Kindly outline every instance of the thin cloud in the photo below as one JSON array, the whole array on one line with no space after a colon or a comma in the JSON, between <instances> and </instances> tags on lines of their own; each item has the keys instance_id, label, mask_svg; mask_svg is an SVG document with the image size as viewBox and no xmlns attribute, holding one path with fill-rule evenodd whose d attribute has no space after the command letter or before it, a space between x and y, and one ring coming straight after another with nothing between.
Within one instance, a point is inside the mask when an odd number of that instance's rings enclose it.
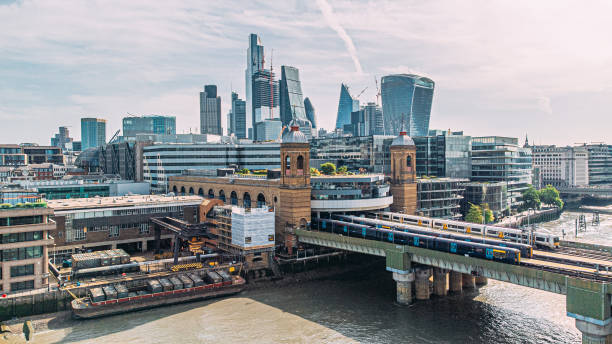
<instances>
[{"instance_id":1,"label":"thin cloud","mask_svg":"<svg viewBox=\"0 0 612 344\"><path fill-rule=\"evenodd\" d=\"M316 2L324 17L327 23L339 36L344 42L347 50L351 57L355 66L356 71L359 75L363 74L363 70L361 64L357 55L356 49L353 42L351 38L346 31L339 22L336 17L334 13L332 8L326 0L317 0Z\"/></svg>"}]
</instances>

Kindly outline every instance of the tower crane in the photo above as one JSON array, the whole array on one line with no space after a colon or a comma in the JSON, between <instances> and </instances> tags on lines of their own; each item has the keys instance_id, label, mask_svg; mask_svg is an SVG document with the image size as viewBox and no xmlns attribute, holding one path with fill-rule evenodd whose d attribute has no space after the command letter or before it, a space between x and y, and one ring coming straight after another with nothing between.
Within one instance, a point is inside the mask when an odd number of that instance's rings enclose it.
<instances>
[{"instance_id":1,"label":"tower crane","mask_svg":"<svg viewBox=\"0 0 612 344\"><path fill-rule=\"evenodd\" d=\"M376 76L375 76L376 94L376 105L379 106L380 106L380 98L381 94L380 89L378 85L378 81Z\"/></svg>"},{"instance_id":2,"label":"tower crane","mask_svg":"<svg viewBox=\"0 0 612 344\"><path fill-rule=\"evenodd\" d=\"M357 99L366 91L368 87L367 86L354 98Z\"/></svg>"}]
</instances>

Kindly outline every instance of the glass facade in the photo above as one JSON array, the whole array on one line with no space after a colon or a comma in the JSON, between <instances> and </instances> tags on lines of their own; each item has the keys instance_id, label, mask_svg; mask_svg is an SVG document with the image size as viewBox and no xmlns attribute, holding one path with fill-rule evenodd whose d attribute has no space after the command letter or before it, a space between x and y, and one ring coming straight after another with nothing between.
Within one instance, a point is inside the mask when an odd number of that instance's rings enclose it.
<instances>
[{"instance_id":1,"label":"glass facade","mask_svg":"<svg viewBox=\"0 0 612 344\"><path fill-rule=\"evenodd\" d=\"M416 213L422 216L449 219L456 219L461 217L460 205L465 189L462 185L468 179L436 178L431 179L417 179L417 208Z\"/></svg>"},{"instance_id":2,"label":"glass facade","mask_svg":"<svg viewBox=\"0 0 612 344\"><path fill-rule=\"evenodd\" d=\"M351 112L359 110L359 100L353 99L349 92L348 88L345 84L341 84L341 89L338 108L336 124L336 129L344 129L344 125L351 125Z\"/></svg>"},{"instance_id":3,"label":"glass facade","mask_svg":"<svg viewBox=\"0 0 612 344\"><path fill-rule=\"evenodd\" d=\"M495 183L480 182L463 183L465 190L461 204L461 211L464 216L469 210L470 204L481 205L487 204L497 219L501 215L508 215L510 208L507 184L503 182Z\"/></svg>"},{"instance_id":4,"label":"glass facade","mask_svg":"<svg viewBox=\"0 0 612 344\"><path fill-rule=\"evenodd\" d=\"M357 171L364 168L368 172L390 174L390 147L392 142L395 137L378 135L371 135L373 136L350 137L317 138L310 141L310 167L319 168L321 164L328 162L332 162L338 167L346 165L349 171Z\"/></svg>"},{"instance_id":5,"label":"glass facade","mask_svg":"<svg viewBox=\"0 0 612 344\"><path fill-rule=\"evenodd\" d=\"M472 173L471 148L471 137L467 136L450 134L452 135L441 135L433 136L413 137L416 147L416 164L417 176L445 177L452 178L471 178Z\"/></svg>"},{"instance_id":6,"label":"glass facade","mask_svg":"<svg viewBox=\"0 0 612 344\"><path fill-rule=\"evenodd\" d=\"M309 120L311 124L313 129L317 129L316 122L316 116L315 109L312 104L309 98L307 96L304 100L304 106L307 119Z\"/></svg>"},{"instance_id":7,"label":"glass facade","mask_svg":"<svg viewBox=\"0 0 612 344\"><path fill-rule=\"evenodd\" d=\"M200 133L205 134L222 135L221 110L221 98L217 94L217 85L204 85L204 92L200 92Z\"/></svg>"},{"instance_id":8,"label":"glass facade","mask_svg":"<svg viewBox=\"0 0 612 344\"><path fill-rule=\"evenodd\" d=\"M283 125L286 126L295 118L307 120L298 69L290 66L281 66L280 95L280 114Z\"/></svg>"},{"instance_id":9,"label":"glass facade","mask_svg":"<svg viewBox=\"0 0 612 344\"><path fill-rule=\"evenodd\" d=\"M137 134L169 134L173 135L176 134L176 117L172 116L149 116L135 117L129 117L123 118L122 122L124 139L135 139Z\"/></svg>"},{"instance_id":10,"label":"glass facade","mask_svg":"<svg viewBox=\"0 0 612 344\"><path fill-rule=\"evenodd\" d=\"M106 144L106 120L97 118L81 118L81 150L85 150L91 148L95 148Z\"/></svg>"},{"instance_id":11,"label":"glass facade","mask_svg":"<svg viewBox=\"0 0 612 344\"><path fill-rule=\"evenodd\" d=\"M349 176L345 177L341 176L331 177L311 177L311 184L312 188L311 195L311 200L349 200L368 199L385 197L389 196L389 185L385 183L383 175L371 175L369 176Z\"/></svg>"},{"instance_id":12,"label":"glass facade","mask_svg":"<svg viewBox=\"0 0 612 344\"><path fill-rule=\"evenodd\" d=\"M246 123L246 102L238 97L238 93L232 92L232 106L230 122L230 133L233 133L237 138L242 139L247 138Z\"/></svg>"},{"instance_id":13,"label":"glass facade","mask_svg":"<svg viewBox=\"0 0 612 344\"><path fill-rule=\"evenodd\" d=\"M612 145L597 144L586 145L588 152L588 164L589 184L593 185L602 184L612 184Z\"/></svg>"},{"instance_id":14,"label":"glass facade","mask_svg":"<svg viewBox=\"0 0 612 344\"><path fill-rule=\"evenodd\" d=\"M249 34L249 46L247 50L247 67L245 71L246 106L246 128L249 138L252 138L254 124L253 120L255 116L253 104L253 74L264 69L264 48L258 35L254 34Z\"/></svg>"},{"instance_id":15,"label":"glass facade","mask_svg":"<svg viewBox=\"0 0 612 344\"><path fill-rule=\"evenodd\" d=\"M409 136L426 136L428 133L432 103L435 83L431 79L411 74L399 74L384 76L381 81L381 91L383 110L385 133L387 135L398 135L401 130L406 131Z\"/></svg>"}]
</instances>

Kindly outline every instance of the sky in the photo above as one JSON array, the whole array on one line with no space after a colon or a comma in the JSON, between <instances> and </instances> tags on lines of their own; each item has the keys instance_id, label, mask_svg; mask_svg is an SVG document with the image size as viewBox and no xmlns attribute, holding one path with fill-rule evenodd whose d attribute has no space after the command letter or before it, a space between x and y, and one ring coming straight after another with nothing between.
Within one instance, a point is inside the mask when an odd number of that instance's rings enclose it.
<instances>
[{"instance_id":1,"label":"sky","mask_svg":"<svg viewBox=\"0 0 612 344\"><path fill-rule=\"evenodd\" d=\"M179 134L199 130L199 93L205 84L218 84L224 125L232 89L244 97L246 58L249 33L258 33L265 48L266 62L279 72L281 64L299 68L304 96L309 96L315 108L319 127L334 128L341 82L347 83L354 97L365 89L359 98L362 103L377 101L375 79L393 73L414 73L431 78L436 82L430 128L460 130L471 136L495 135L517 137L522 141L527 133L531 143L565 145L586 142L612 142L612 46L610 42L612 1L517 0L513 1L335 1L331 0L295 1L81 1L0 0L0 143L35 142L46 145L59 126L70 126L71 136L80 139L80 117L106 118L108 138L121 126L121 118L131 115L175 115Z\"/></svg>"}]
</instances>

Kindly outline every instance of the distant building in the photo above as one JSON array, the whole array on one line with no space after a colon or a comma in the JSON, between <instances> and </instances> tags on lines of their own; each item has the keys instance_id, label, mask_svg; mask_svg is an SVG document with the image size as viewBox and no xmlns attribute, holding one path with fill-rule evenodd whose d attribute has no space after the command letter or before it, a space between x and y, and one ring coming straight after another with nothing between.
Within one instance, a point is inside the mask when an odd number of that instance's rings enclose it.
<instances>
[{"instance_id":1,"label":"distant building","mask_svg":"<svg viewBox=\"0 0 612 344\"><path fill-rule=\"evenodd\" d=\"M370 102L366 106L362 107L367 124L367 135L384 135L384 120L382 110L376 103Z\"/></svg>"},{"instance_id":2,"label":"distant building","mask_svg":"<svg viewBox=\"0 0 612 344\"><path fill-rule=\"evenodd\" d=\"M74 141L73 140L69 135L69 131L68 127L64 126L61 126L58 133L54 135L55 136L51 138L51 146L55 146L59 147L63 150L72 150L72 145L70 144Z\"/></svg>"},{"instance_id":3,"label":"distant building","mask_svg":"<svg viewBox=\"0 0 612 344\"><path fill-rule=\"evenodd\" d=\"M217 94L217 85L204 85L204 92L200 92L200 134L207 134L222 135L221 110L221 99Z\"/></svg>"},{"instance_id":4,"label":"distant building","mask_svg":"<svg viewBox=\"0 0 612 344\"><path fill-rule=\"evenodd\" d=\"M316 120L316 116L315 109L310 100L307 96L304 100L304 106L307 118L310 122L313 130L317 130Z\"/></svg>"},{"instance_id":5,"label":"distant building","mask_svg":"<svg viewBox=\"0 0 612 344\"><path fill-rule=\"evenodd\" d=\"M471 205L474 204L479 206L487 204L496 218L510 214L510 206L508 194L508 184L505 182L470 182L462 185L465 189L461 203L461 211L463 215L467 214Z\"/></svg>"},{"instance_id":6,"label":"distant building","mask_svg":"<svg viewBox=\"0 0 612 344\"><path fill-rule=\"evenodd\" d=\"M429 78L411 74L397 74L391 75L383 76L381 82L381 91L385 131L385 135L397 135L401 130L405 130L409 136L425 136L428 134L432 103L435 83Z\"/></svg>"},{"instance_id":7,"label":"distant building","mask_svg":"<svg viewBox=\"0 0 612 344\"><path fill-rule=\"evenodd\" d=\"M123 128L123 139L129 141L134 140L137 134L167 134L172 135L176 134L176 116L151 116L131 116L123 118L122 122Z\"/></svg>"},{"instance_id":8,"label":"distant building","mask_svg":"<svg viewBox=\"0 0 612 344\"><path fill-rule=\"evenodd\" d=\"M586 145L589 155L588 161L589 177L589 184L593 185L606 184L612 184L612 145L608 145L602 143L598 144L590 144Z\"/></svg>"},{"instance_id":9,"label":"distant building","mask_svg":"<svg viewBox=\"0 0 612 344\"><path fill-rule=\"evenodd\" d=\"M131 181L121 180L104 181L70 180L28 181L20 180L16 182L24 188L35 191L42 197L47 200L81 198L105 197L112 196L123 196L129 194L150 194L150 187L148 183L144 182L139 183Z\"/></svg>"},{"instance_id":10,"label":"distant building","mask_svg":"<svg viewBox=\"0 0 612 344\"><path fill-rule=\"evenodd\" d=\"M265 119L256 123L255 124L255 129L256 133L255 137L257 137L257 141L262 142L278 140L281 136L282 127L282 122L278 119Z\"/></svg>"},{"instance_id":11,"label":"distant building","mask_svg":"<svg viewBox=\"0 0 612 344\"><path fill-rule=\"evenodd\" d=\"M90 148L98 147L106 144L106 120L97 118L81 118L81 151L86 150Z\"/></svg>"},{"instance_id":12,"label":"distant building","mask_svg":"<svg viewBox=\"0 0 612 344\"><path fill-rule=\"evenodd\" d=\"M354 111L359 111L359 100L353 98L350 94L347 85L341 83L341 89L338 108L336 123L335 129L343 129L344 125L351 124L351 113Z\"/></svg>"},{"instance_id":13,"label":"distant building","mask_svg":"<svg viewBox=\"0 0 612 344\"><path fill-rule=\"evenodd\" d=\"M315 138L310 141L310 155L311 153L310 167L320 168L321 164L328 162L334 163L338 167L346 165L349 171L357 171L362 168L368 172L390 174L390 147L394 137L377 135L356 137L351 136L339 137L329 137L319 134L319 138Z\"/></svg>"},{"instance_id":14,"label":"distant building","mask_svg":"<svg viewBox=\"0 0 612 344\"><path fill-rule=\"evenodd\" d=\"M23 151L22 147L16 144L0 144L0 166L22 166L27 164L27 155Z\"/></svg>"},{"instance_id":15,"label":"distant building","mask_svg":"<svg viewBox=\"0 0 612 344\"><path fill-rule=\"evenodd\" d=\"M462 184L468 182L468 179L448 178L421 178L417 180L417 206L416 213L422 216L449 219L458 219L462 217L461 211L461 203L465 189Z\"/></svg>"},{"instance_id":16,"label":"distant building","mask_svg":"<svg viewBox=\"0 0 612 344\"><path fill-rule=\"evenodd\" d=\"M531 148L526 148L519 146L517 138L493 136L487 137L474 137L472 140L472 175L471 180L475 182L501 182L506 183L507 187L508 203L512 208L516 208L522 204L521 196L523 191L525 191L532 182L532 155Z\"/></svg>"},{"instance_id":17,"label":"distant building","mask_svg":"<svg viewBox=\"0 0 612 344\"><path fill-rule=\"evenodd\" d=\"M252 103L253 111L253 120L252 118L253 128L254 140L259 141L255 127L258 123L266 120L280 119L279 104L279 85L277 80L276 82L274 73L268 70L261 70L256 72L252 76L252 93L253 99Z\"/></svg>"},{"instance_id":18,"label":"distant building","mask_svg":"<svg viewBox=\"0 0 612 344\"><path fill-rule=\"evenodd\" d=\"M368 119L366 115L365 110L361 109L362 110L353 111L351 114L351 123L343 125L343 132L346 134L350 134L353 136L364 136L369 135L369 124Z\"/></svg>"},{"instance_id":19,"label":"distant building","mask_svg":"<svg viewBox=\"0 0 612 344\"><path fill-rule=\"evenodd\" d=\"M238 93L232 92L232 100L231 117L230 121L231 131L237 138L242 139L247 139L247 127L246 120L247 116L246 109L246 102L238 97Z\"/></svg>"},{"instance_id":20,"label":"distant building","mask_svg":"<svg viewBox=\"0 0 612 344\"><path fill-rule=\"evenodd\" d=\"M552 185L558 188L568 187L585 186L589 186L589 153L587 147L583 146L569 147L557 147L553 145L546 146L538 145L530 146L532 150L534 169L538 169L541 179L541 186Z\"/></svg>"},{"instance_id":21,"label":"distant building","mask_svg":"<svg viewBox=\"0 0 612 344\"><path fill-rule=\"evenodd\" d=\"M471 136L464 136L462 132L430 131L430 136L420 136L412 137L417 148L416 163L417 176L443 177L454 178L471 178L472 172L472 160L471 153L472 151Z\"/></svg>"},{"instance_id":22,"label":"distant building","mask_svg":"<svg viewBox=\"0 0 612 344\"><path fill-rule=\"evenodd\" d=\"M305 134L308 138L312 137L312 124L307 117L299 76L299 72L297 68L289 66L281 66L280 95L280 114L283 126L288 127L293 120L297 120L300 126L300 131Z\"/></svg>"},{"instance_id":23,"label":"distant building","mask_svg":"<svg viewBox=\"0 0 612 344\"><path fill-rule=\"evenodd\" d=\"M247 50L247 67L245 71L246 106L246 131L249 138L253 139L254 118L255 118L254 108L253 83L253 76L255 73L264 69L264 48L258 35L251 33L249 36L249 46Z\"/></svg>"},{"instance_id":24,"label":"distant building","mask_svg":"<svg viewBox=\"0 0 612 344\"><path fill-rule=\"evenodd\" d=\"M27 146L22 146L23 153L27 155L28 159L28 164L38 164L47 163L60 164L64 164L64 158L61 147L51 146Z\"/></svg>"}]
</instances>

